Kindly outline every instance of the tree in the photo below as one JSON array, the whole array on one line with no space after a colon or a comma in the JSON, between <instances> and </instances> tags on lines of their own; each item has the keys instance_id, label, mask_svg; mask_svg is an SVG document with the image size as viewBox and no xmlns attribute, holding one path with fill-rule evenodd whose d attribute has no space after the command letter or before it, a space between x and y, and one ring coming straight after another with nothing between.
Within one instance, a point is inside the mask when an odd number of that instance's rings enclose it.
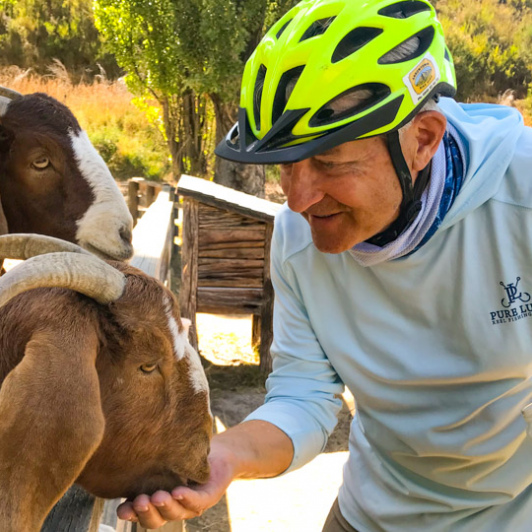
<instances>
[{"instance_id":1,"label":"tree","mask_svg":"<svg viewBox=\"0 0 532 532\"><path fill-rule=\"evenodd\" d=\"M175 162L174 169L177 176L184 171L203 175L210 155L205 141L209 138L207 112L212 107L215 118L215 141L221 140L236 119L240 81L245 62L263 34L266 23L296 3L296 1L246 0L154 0L147 2L136 0L126 2L118 0L94 0L97 25L116 55L119 63L128 73L127 81L132 90L144 96L155 98L163 108L167 138ZM230 163L218 160L215 169L215 181L256 194L264 193L264 168Z\"/></svg>"}]
</instances>

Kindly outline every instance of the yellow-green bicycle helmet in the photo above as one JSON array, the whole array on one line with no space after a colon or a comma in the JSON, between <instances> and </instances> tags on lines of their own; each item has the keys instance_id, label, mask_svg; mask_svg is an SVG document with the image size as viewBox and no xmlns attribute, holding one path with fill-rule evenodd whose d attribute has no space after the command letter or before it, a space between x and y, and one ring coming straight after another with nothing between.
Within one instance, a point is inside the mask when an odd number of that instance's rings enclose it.
<instances>
[{"instance_id":1,"label":"yellow-green bicycle helmet","mask_svg":"<svg viewBox=\"0 0 532 532\"><path fill-rule=\"evenodd\" d=\"M342 143L371 136L385 135L393 162L403 191L403 202L398 222L375 244L390 241L414 219L421 206L419 199L428 178L428 171L412 185L412 180L401 150L397 130L409 121L431 99L440 95L453 96L456 91L456 81L452 59L444 40L443 32L433 7L426 0L304 0L283 16L266 34L246 64L243 78L238 122L217 147L216 154L224 158L244 163L261 164L296 162L318 154Z\"/></svg>"},{"instance_id":2,"label":"yellow-green bicycle helmet","mask_svg":"<svg viewBox=\"0 0 532 532\"><path fill-rule=\"evenodd\" d=\"M451 56L445 44L442 29L433 7L424 0L305 0L294 7L269 30L247 62L242 82L239 121L217 148L217 155L240 162L260 164L294 162L311 156L347 141L383 134L402 127L435 94L454 95L456 83ZM410 52L397 55L397 50L401 45Z\"/></svg>"}]
</instances>

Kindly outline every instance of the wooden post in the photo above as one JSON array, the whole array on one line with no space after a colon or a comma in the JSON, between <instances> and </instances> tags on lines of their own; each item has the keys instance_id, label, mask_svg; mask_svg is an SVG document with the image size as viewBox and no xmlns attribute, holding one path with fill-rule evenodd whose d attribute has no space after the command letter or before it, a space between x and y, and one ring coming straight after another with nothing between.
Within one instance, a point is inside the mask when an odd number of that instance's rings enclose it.
<instances>
[{"instance_id":1,"label":"wooden post","mask_svg":"<svg viewBox=\"0 0 532 532\"><path fill-rule=\"evenodd\" d=\"M133 179L128 180L128 206L130 213L133 218L133 225L136 225L138 217L139 195L139 182Z\"/></svg>"},{"instance_id":2,"label":"wooden post","mask_svg":"<svg viewBox=\"0 0 532 532\"><path fill-rule=\"evenodd\" d=\"M198 240L199 230L198 202L189 198L185 198L183 214L183 240L181 254L182 273L180 295L180 307L182 317L190 319L192 323L189 337L191 345L197 350L198 348L198 342L196 324L198 269L198 254L199 244Z\"/></svg>"},{"instance_id":3,"label":"wooden post","mask_svg":"<svg viewBox=\"0 0 532 532\"><path fill-rule=\"evenodd\" d=\"M251 345L253 349L260 349L261 335L261 315L253 314L252 317L252 332Z\"/></svg>"},{"instance_id":4,"label":"wooden post","mask_svg":"<svg viewBox=\"0 0 532 532\"><path fill-rule=\"evenodd\" d=\"M263 302L261 312L260 341L259 353L260 355L260 369L263 374L270 374L272 367L270 349L273 338L273 316L274 294L273 287L271 282L270 265L271 242L273 231L273 223L267 223L266 228L264 254L264 274L263 297Z\"/></svg>"},{"instance_id":5,"label":"wooden post","mask_svg":"<svg viewBox=\"0 0 532 532\"><path fill-rule=\"evenodd\" d=\"M148 207L152 204L154 200L156 195L155 192L155 186L154 186L149 183L147 183L146 192L146 205L144 206Z\"/></svg>"},{"instance_id":6,"label":"wooden post","mask_svg":"<svg viewBox=\"0 0 532 532\"><path fill-rule=\"evenodd\" d=\"M91 532L91 524L98 521L103 507L99 504L95 506L95 497L89 494L77 485L73 485L57 503L47 517L40 532ZM98 515L93 517L93 513L95 510Z\"/></svg>"}]
</instances>

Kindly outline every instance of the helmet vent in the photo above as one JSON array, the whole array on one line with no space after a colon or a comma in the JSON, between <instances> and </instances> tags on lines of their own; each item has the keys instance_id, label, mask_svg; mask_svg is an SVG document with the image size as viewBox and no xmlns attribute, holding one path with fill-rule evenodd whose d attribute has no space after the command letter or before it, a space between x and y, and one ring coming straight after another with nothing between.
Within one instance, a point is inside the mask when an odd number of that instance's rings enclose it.
<instances>
[{"instance_id":1,"label":"helmet vent","mask_svg":"<svg viewBox=\"0 0 532 532\"><path fill-rule=\"evenodd\" d=\"M339 43L333 53L331 61L332 63L336 63L347 57L363 47L376 37L382 33L383 29L368 27L359 27L348 33Z\"/></svg>"},{"instance_id":2,"label":"helmet vent","mask_svg":"<svg viewBox=\"0 0 532 532\"><path fill-rule=\"evenodd\" d=\"M255 84L253 102L253 109L255 124L258 131L261 127L260 116L260 111L263 91L264 81L266 76L267 70L265 66L261 64L259 68Z\"/></svg>"},{"instance_id":3,"label":"helmet vent","mask_svg":"<svg viewBox=\"0 0 532 532\"><path fill-rule=\"evenodd\" d=\"M272 111L272 125L280 118L284 111L291 94L296 84L304 69L304 65L286 71L281 78L274 99Z\"/></svg>"},{"instance_id":4,"label":"helmet vent","mask_svg":"<svg viewBox=\"0 0 532 532\"><path fill-rule=\"evenodd\" d=\"M278 40L283 33L292 20L293 19L290 19L280 28L276 35L276 37Z\"/></svg>"},{"instance_id":5,"label":"helmet vent","mask_svg":"<svg viewBox=\"0 0 532 532\"><path fill-rule=\"evenodd\" d=\"M379 64L395 64L409 61L423 55L429 48L433 40L435 32L433 26L429 26L397 46L381 57L378 61Z\"/></svg>"},{"instance_id":6,"label":"helmet vent","mask_svg":"<svg viewBox=\"0 0 532 532\"><path fill-rule=\"evenodd\" d=\"M324 34L336 17L329 17L331 18L326 18L318 20L312 23L312 24L305 32L299 41L301 42L310 38Z\"/></svg>"},{"instance_id":7,"label":"helmet vent","mask_svg":"<svg viewBox=\"0 0 532 532\"><path fill-rule=\"evenodd\" d=\"M368 109L387 98L391 93L389 87L383 84L375 83L368 83L351 88L339 95L320 108L310 120L308 124L312 127L317 127L333 123L358 114Z\"/></svg>"},{"instance_id":8,"label":"helmet vent","mask_svg":"<svg viewBox=\"0 0 532 532\"><path fill-rule=\"evenodd\" d=\"M447 47L445 49L444 57L447 61L451 62L450 52L449 51Z\"/></svg>"},{"instance_id":9,"label":"helmet vent","mask_svg":"<svg viewBox=\"0 0 532 532\"><path fill-rule=\"evenodd\" d=\"M407 0L405 1L399 2L385 7L379 10L378 14L387 17L399 19L405 19L424 11L430 11L431 7L423 2L414 0Z\"/></svg>"}]
</instances>

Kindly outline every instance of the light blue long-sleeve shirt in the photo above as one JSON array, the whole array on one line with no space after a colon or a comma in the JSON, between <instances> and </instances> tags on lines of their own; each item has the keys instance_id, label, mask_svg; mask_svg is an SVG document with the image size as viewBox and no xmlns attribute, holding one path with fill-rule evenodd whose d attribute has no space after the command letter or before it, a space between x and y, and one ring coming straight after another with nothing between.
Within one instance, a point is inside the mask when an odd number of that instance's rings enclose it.
<instances>
[{"instance_id":1,"label":"light blue long-sleeve shirt","mask_svg":"<svg viewBox=\"0 0 532 532\"><path fill-rule=\"evenodd\" d=\"M410 256L362 268L348 252L335 255L321 253L314 247L307 221L285 207L277 217L272 245L272 278L276 294L274 318L273 371L267 383L268 392L265 404L247 418L267 420L282 429L293 441L295 453L290 470L301 466L322 450L335 424L344 384L354 393L357 409L350 431L350 453L339 495L340 509L347 520L361 532L463 531L532 531L532 441L521 409L532 402L532 132L513 108L480 104L462 106L444 98L440 106L459 134L466 153L467 172L462 189L438 230L426 244Z\"/></svg>"}]
</instances>

